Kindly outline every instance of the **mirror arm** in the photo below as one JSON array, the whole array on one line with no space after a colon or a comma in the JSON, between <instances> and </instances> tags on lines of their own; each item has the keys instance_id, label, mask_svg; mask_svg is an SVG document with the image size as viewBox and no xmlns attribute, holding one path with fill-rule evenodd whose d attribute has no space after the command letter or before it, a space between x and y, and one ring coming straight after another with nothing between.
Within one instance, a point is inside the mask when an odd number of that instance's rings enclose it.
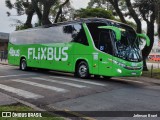
<instances>
[{"instance_id":1,"label":"mirror arm","mask_svg":"<svg viewBox=\"0 0 160 120\"><path fill-rule=\"evenodd\" d=\"M137 34L137 36L146 40L146 45L149 46L150 46L150 41L149 37L145 34Z\"/></svg>"}]
</instances>

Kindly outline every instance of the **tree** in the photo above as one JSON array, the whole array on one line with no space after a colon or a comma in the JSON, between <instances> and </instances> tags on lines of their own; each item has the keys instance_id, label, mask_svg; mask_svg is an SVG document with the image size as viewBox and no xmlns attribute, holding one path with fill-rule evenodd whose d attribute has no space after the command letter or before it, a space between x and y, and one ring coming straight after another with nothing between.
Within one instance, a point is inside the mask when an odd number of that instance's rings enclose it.
<instances>
[{"instance_id":1,"label":"tree","mask_svg":"<svg viewBox=\"0 0 160 120\"><path fill-rule=\"evenodd\" d=\"M132 5L131 0L126 0L126 6L128 7L129 15L133 18L137 25L137 33L141 33L142 31L142 25L141 21L138 16Z\"/></svg>"},{"instance_id":2,"label":"tree","mask_svg":"<svg viewBox=\"0 0 160 120\"><path fill-rule=\"evenodd\" d=\"M160 0L159 1L157 5L158 9L157 7L158 11L157 18L156 19L158 27L157 31L158 33L159 39L160 37Z\"/></svg>"},{"instance_id":3,"label":"tree","mask_svg":"<svg viewBox=\"0 0 160 120\"><path fill-rule=\"evenodd\" d=\"M135 9L138 9L137 17L138 15L146 22L147 26L147 34L150 39L151 43L150 41L150 46L145 46L143 50L142 51L143 58L144 68L142 69L147 70L148 70L147 67L146 63L146 59L151 51L152 48L154 43L154 25L157 15L158 8L157 3L160 1L158 0L135 0ZM126 1L127 3L127 0Z\"/></svg>"},{"instance_id":4,"label":"tree","mask_svg":"<svg viewBox=\"0 0 160 120\"><path fill-rule=\"evenodd\" d=\"M122 8L124 7L122 7L120 8L119 6L123 6L124 1L122 0L91 0L88 4L88 8L94 7L99 8L103 8L109 10L113 10L111 11L115 10L115 11L118 15L121 21L121 22L126 23L128 22L125 20L125 19L121 9Z\"/></svg>"},{"instance_id":5,"label":"tree","mask_svg":"<svg viewBox=\"0 0 160 120\"><path fill-rule=\"evenodd\" d=\"M51 7L57 3L57 0L37 0L43 5L43 9L42 18L41 19L42 25L46 25L51 24L51 21L49 19L49 15ZM33 1L34 0L32 0L32 1Z\"/></svg>"},{"instance_id":6,"label":"tree","mask_svg":"<svg viewBox=\"0 0 160 120\"><path fill-rule=\"evenodd\" d=\"M23 26L25 27L23 28L28 28L32 27L32 24L31 23L34 12L35 12L31 3L29 0L17 0L13 3L11 3L11 0L6 0L5 2L7 7L11 10L14 9L17 11L17 15L19 16L27 14L25 15L27 15L27 19ZM7 12L8 16L9 16L12 14L9 12Z\"/></svg>"},{"instance_id":7,"label":"tree","mask_svg":"<svg viewBox=\"0 0 160 120\"><path fill-rule=\"evenodd\" d=\"M58 0L32 0L33 5L34 3L34 8L38 16L38 17L40 20L43 26L44 25L50 24L52 23L49 18L52 7L54 6L54 7L59 9L59 10L56 15L55 20L56 18L55 22L57 22L59 17L62 12L61 12L63 7L71 0L64 0L66 1ZM40 8L38 8L38 4L41 4L43 6L43 10L40 10Z\"/></svg>"},{"instance_id":8,"label":"tree","mask_svg":"<svg viewBox=\"0 0 160 120\"><path fill-rule=\"evenodd\" d=\"M108 11L104 9L100 8L85 8L87 9L83 9L77 10L74 17L77 18L82 18L93 17L97 17L110 19L114 19L114 17L111 11Z\"/></svg>"},{"instance_id":9,"label":"tree","mask_svg":"<svg viewBox=\"0 0 160 120\"><path fill-rule=\"evenodd\" d=\"M151 44L148 48L146 45L142 51L144 67L144 68L142 69L147 70L146 59L150 52L153 46L154 40L154 24L157 17L157 21L160 21L158 15L157 11L159 11L159 9L158 9L160 5L160 0L103 0L103 3L101 1L101 4L103 4L106 2L110 2L110 3L114 8L121 21L121 22L126 23L126 20L123 13L123 10L125 10L127 16L128 15L132 18L133 18L136 24L137 28L137 33L141 33L142 31L142 25L141 20L143 19L147 24L147 34L149 37L151 41ZM101 0L91 0L90 6L91 5L95 5L91 2L96 2ZM158 29L160 32L160 27L158 27ZM128 9L123 9L123 8L127 8ZM103 5L98 5L101 6ZM160 34L159 32L158 33Z\"/></svg>"},{"instance_id":10,"label":"tree","mask_svg":"<svg viewBox=\"0 0 160 120\"><path fill-rule=\"evenodd\" d=\"M90 0L90 2L88 4L87 8L102 8L108 10L114 10L114 9L110 3L106 0Z\"/></svg>"},{"instance_id":11,"label":"tree","mask_svg":"<svg viewBox=\"0 0 160 120\"><path fill-rule=\"evenodd\" d=\"M17 14L18 16L27 14L27 19L24 25L24 28L28 28L32 27L32 23L31 25L33 15L36 13L38 17L39 21L39 25L47 25L52 23L49 18L51 9L53 6L57 6L58 9L62 9L69 1L70 0L65 0L64 2L61 0L17 0L13 3L11 3L11 0L6 0L6 5L9 9L13 9L17 10ZM56 19L58 19L60 14L60 13L58 10L56 17L57 15ZM7 13L9 17L11 15L8 11ZM20 27L16 27L18 28L22 28L21 25Z\"/></svg>"},{"instance_id":12,"label":"tree","mask_svg":"<svg viewBox=\"0 0 160 120\"><path fill-rule=\"evenodd\" d=\"M55 22L56 24L59 20L61 22L68 19L67 16L72 17L70 18L74 18L70 15L72 14L74 10L71 5L69 0L66 0L62 3L60 3L51 10L51 15L54 16L55 16L54 24Z\"/></svg>"}]
</instances>

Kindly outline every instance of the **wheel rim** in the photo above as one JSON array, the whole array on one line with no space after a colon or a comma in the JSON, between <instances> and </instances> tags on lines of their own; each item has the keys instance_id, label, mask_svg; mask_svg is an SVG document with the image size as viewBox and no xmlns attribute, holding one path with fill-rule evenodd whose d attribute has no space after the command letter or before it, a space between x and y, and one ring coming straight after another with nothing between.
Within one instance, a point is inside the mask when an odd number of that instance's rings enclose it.
<instances>
[{"instance_id":1,"label":"wheel rim","mask_svg":"<svg viewBox=\"0 0 160 120\"><path fill-rule=\"evenodd\" d=\"M80 77L85 77L87 73L87 66L85 65L81 65L79 68L79 73Z\"/></svg>"},{"instance_id":2,"label":"wheel rim","mask_svg":"<svg viewBox=\"0 0 160 120\"><path fill-rule=\"evenodd\" d=\"M26 66L26 62L24 61L23 60L21 66L22 70L25 70Z\"/></svg>"}]
</instances>

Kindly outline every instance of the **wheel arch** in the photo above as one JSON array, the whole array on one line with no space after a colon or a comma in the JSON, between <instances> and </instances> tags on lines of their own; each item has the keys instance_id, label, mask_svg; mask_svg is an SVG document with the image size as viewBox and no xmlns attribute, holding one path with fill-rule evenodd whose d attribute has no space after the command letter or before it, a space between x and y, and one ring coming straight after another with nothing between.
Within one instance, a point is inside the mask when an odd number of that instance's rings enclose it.
<instances>
[{"instance_id":1,"label":"wheel arch","mask_svg":"<svg viewBox=\"0 0 160 120\"><path fill-rule=\"evenodd\" d=\"M88 60L89 59L80 58L78 59L77 59L74 66L76 66L74 68L74 72L76 72L76 70L78 66L78 65L81 61L85 61L88 65L89 70L89 74L91 74L92 73L91 64Z\"/></svg>"},{"instance_id":2,"label":"wheel arch","mask_svg":"<svg viewBox=\"0 0 160 120\"><path fill-rule=\"evenodd\" d=\"M27 64L27 60L25 56L21 56L20 59L19 65L19 69L24 71L28 70ZM24 69L23 70L21 65L22 63L23 58L25 60L26 64L26 68Z\"/></svg>"},{"instance_id":3,"label":"wheel arch","mask_svg":"<svg viewBox=\"0 0 160 120\"><path fill-rule=\"evenodd\" d=\"M20 64L22 59L25 59L27 62L26 56L21 56L20 59L19 64Z\"/></svg>"}]
</instances>

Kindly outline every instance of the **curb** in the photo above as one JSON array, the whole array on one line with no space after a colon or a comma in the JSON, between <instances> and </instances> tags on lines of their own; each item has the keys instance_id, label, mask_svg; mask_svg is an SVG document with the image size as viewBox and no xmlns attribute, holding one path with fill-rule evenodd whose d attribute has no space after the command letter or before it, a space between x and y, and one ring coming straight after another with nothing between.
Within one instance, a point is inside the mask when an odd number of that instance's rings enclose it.
<instances>
[{"instance_id":1,"label":"curb","mask_svg":"<svg viewBox=\"0 0 160 120\"><path fill-rule=\"evenodd\" d=\"M91 117L87 117L86 115L81 114L77 112L70 111L69 109L58 109L58 108L53 106L51 107L50 108L48 104L46 107L46 109L57 111L63 111L63 112L72 116L74 116L81 120L96 120L96 119ZM72 118L72 117L71 116L71 118Z\"/></svg>"},{"instance_id":2,"label":"curb","mask_svg":"<svg viewBox=\"0 0 160 120\"><path fill-rule=\"evenodd\" d=\"M2 63L0 62L1 65L8 65L8 63Z\"/></svg>"},{"instance_id":3,"label":"curb","mask_svg":"<svg viewBox=\"0 0 160 120\"><path fill-rule=\"evenodd\" d=\"M138 83L138 82L141 83L149 83L156 84L160 85L160 80L155 78L145 77L141 76L143 77L137 78L133 79L135 78L127 78L127 79L123 77L121 78L115 78L118 79L128 81L133 81L134 83L134 81ZM151 80L146 80L149 79Z\"/></svg>"},{"instance_id":4,"label":"curb","mask_svg":"<svg viewBox=\"0 0 160 120\"><path fill-rule=\"evenodd\" d=\"M14 100L20 103L32 108L33 109L37 111L47 111L38 107L37 106L25 101L21 100L17 98L12 97Z\"/></svg>"},{"instance_id":5,"label":"curb","mask_svg":"<svg viewBox=\"0 0 160 120\"><path fill-rule=\"evenodd\" d=\"M13 100L17 101L17 103L20 103L29 107L37 111L46 112L48 111L47 110L40 108L35 105L30 103L23 100L21 100L17 98L10 96ZM64 112L65 113L76 116L77 117L82 119L80 120L96 120L96 119L89 117L83 115L75 112L73 112L67 109L65 109L63 110ZM58 118L58 116L65 119L66 120L72 120L69 118L67 118L54 113L54 111L62 111L62 110L57 108L56 107L52 108L54 109L53 113L52 112L48 112L48 113L52 115L53 114L58 115L57 116ZM48 104L45 108L49 109L48 108L50 109L50 107L48 107Z\"/></svg>"}]
</instances>

